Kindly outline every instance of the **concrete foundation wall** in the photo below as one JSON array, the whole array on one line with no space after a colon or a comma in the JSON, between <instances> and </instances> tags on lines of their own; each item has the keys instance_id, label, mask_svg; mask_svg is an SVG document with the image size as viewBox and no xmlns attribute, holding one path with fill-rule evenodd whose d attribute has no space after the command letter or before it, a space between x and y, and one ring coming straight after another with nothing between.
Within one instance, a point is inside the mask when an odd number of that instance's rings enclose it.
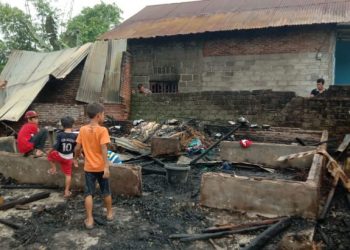
<instances>
[{"instance_id":1,"label":"concrete foundation wall","mask_svg":"<svg viewBox=\"0 0 350 250\"><path fill-rule=\"evenodd\" d=\"M202 175L200 198L200 203L204 206L216 208L251 212L261 214L265 214L277 216L288 216L295 215L310 218L317 218L320 198L320 190L322 183L322 175L324 171L325 161L323 156L316 154L311 156L312 158L308 177L305 182L297 181L283 180L279 179L275 180L269 180L260 178L236 176L220 173L206 173ZM268 150L264 150L265 144L255 144L255 148L241 149L237 148L234 142L223 142L221 145L222 156L231 157L235 160L239 158L243 159L250 154L249 162L259 161L258 159L269 161L269 157L274 157L274 153ZM286 153L290 151L302 152L302 151L314 148L294 146L289 147L276 144L276 147L268 146L279 154ZM328 140L328 132L323 130L321 141ZM317 149L326 149L326 144L321 144ZM251 149L250 151L242 152Z\"/></svg>"},{"instance_id":2,"label":"concrete foundation wall","mask_svg":"<svg viewBox=\"0 0 350 250\"><path fill-rule=\"evenodd\" d=\"M308 218L316 218L318 210L318 189L316 185L312 185L308 183L279 180L278 181L264 180L254 180L253 178L235 177L227 174L215 173L206 173L202 175L200 201L201 205L209 207L239 211L245 211L262 214L277 216L299 215Z\"/></svg>"},{"instance_id":3,"label":"concrete foundation wall","mask_svg":"<svg viewBox=\"0 0 350 250\"><path fill-rule=\"evenodd\" d=\"M13 178L20 183L52 185L57 185L64 188L64 176L60 171L58 175L49 175L47 172L50 167L49 162L44 158L23 157L22 155L18 154L4 152L0 152L0 171L4 176ZM110 170L111 175L110 180L110 186L113 194L131 196L138 196L142 195L142 179L141 168L137 166L125 165L119 165L116 167L111 167ZM85 182L83 167L83 163L81 161L78 168L73 167L72 182L72 188L77 188L83 190ZM59 170L59 165L57 169Z\"/></svg>"},{"instance_id":4,"label":"concrete foundation wall","mask_svg":"<svg viewBox=\"0 0 350 250\"><path fill-rule=\"evenodd\" d=\"M166 81L171 80L178 81L179 92L218 91L267 89L289 91L295 91L297 95L308 96L310 92L315 86L316 79L323 77L326 81L326 87L333 83L333 58L335 47L333 27L328 25L267 29L247 31L224 32L166 38L129 40L129 49L133 57L132 74L132 85L135 89L138 83L142 83L148 87L150 81Z\"/></svg>"},{"instance_id":5,"label":"concrete foundation wall","mask_svg":"<svg viewBox=\"0 0 350 250\"><path fill-rule=\"evenodd\" d=\"M251 163L262 164L268 167L282 167L292 167L296 168L305 169L310 168L313 161L313 155L308 156L303 158L295 159L291 160L287 162L278 162L276 161L279 156L282 156L316 149L316 147L301 146L295 145L288 145L269 143L254 143L248 148L242 148L238 142L226 141L220 142L220 158L227 161L232 162L247 162Z\"/></svg>"}]
</instances>

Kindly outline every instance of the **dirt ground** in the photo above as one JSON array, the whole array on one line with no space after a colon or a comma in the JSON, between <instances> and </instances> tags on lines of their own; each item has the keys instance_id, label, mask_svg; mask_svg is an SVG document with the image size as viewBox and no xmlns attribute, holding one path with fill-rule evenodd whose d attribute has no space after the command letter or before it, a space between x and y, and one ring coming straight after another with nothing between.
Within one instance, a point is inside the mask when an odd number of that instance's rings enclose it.
<instances>
[{"instance_id":1,"label":"dirt ground","mask_svg":"<svg viewBox=\"0 0 350 250\"><path fill-rule=\"evenodd\" d=\"M143 175L143 186L144 196L137 198L113 197L113 208L115 215L115 221L107 223L104 217L103 205L99 196L95 198L94 211L96 220L94 229L86 230L83 225L84 213L83 193L74 191L74 197L68 200L63 199L61 191L51 191L51 196L47 199L31 203L32 209L25 211L11 209L0 213L0 218L5 218L20 225L22 229L14 230L0 224L0 249L240 249L246 245L263 230L256 231L249 234L236 235L211 241L181 242L177 240L170 240L169 235L179 233L198 233L203 229L217 224L234 223L243 223L264 219L255 215L204 208L198 205L199 187L201 174L206 171L220 171L216 169L201 167L196 167L191 170L188 183L181 186L170 186L165 176L157 175ZM324 233L328 235L332 245L327 246L323 249L350 249L349 230L350 214L342 195L338 192L333 206L325 221L320 226ZM283 234L299 231L314 227L314 222L296 219L288 230L272 240L264 249L275 249ZM44 190L24 190L9 189L0 191L4 196L15 197L37 193ZM316 240L323 241L317 233Z\"/></svg>"}]
</instances>

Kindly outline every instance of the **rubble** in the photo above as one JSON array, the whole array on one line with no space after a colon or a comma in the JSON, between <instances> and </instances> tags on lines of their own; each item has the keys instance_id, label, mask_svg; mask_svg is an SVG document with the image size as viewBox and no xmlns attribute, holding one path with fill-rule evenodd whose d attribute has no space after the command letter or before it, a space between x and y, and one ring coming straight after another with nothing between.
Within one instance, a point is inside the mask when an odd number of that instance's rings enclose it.
<instances>
[{"instance_id":1,"label":"rubble","mask_svg":"<svg viewBox=\"0 0 350 250\"><path fill-rule=\"evenodd\" d=\"M236 198L238 192L245 196L241 204L250 200L256 203L261 201L276 208L279 200L293 199L295 204L278 208L287 212L276 215L286 215L290 212L313 218L319 201L313 202L319 198L307 196L316 192L320 178L320 168L312 168L311 163L321 167L321 155L314 159L312 155L309 160L299 164L289 165L281 171L280 165L262 162L245 154L251 150L263 150L258 146L263 142L273 143L276 147L274 156L265 151L266 158L275 159L284 154L281 150L285 146L275 145L276 142L287 143L286 147L296 149L295 153L307 150L308 146L290 145L296 142L295 138L300 138L306 145L310 144L314 145L323 140L319 131L305 132L293 129L284 129L271 127L251 126L235 131L234 136L224 136L234 128L229 124L224 132L217 129L212 133L207 134L193 122L183 122L176 119L158 123L145 121L141 119L133 126L131 122L120 125L115 121L109 123L113 142L118 146L114 150L120 155L125 165L113 167L112 176L118 171L127 171L125 167L134 169L138 174L129 179L120 174L111 184L113 190L120 190L125 188L138 197L131 198L125 189L117 196L113 196L113 209L117 216L114 224L107 223L104 218L103 204L96 200L96 226L89 235L84 233L83 228L84 209L82 193L78 189L74 190L72 199L51 206L51 197L44 206L40 204L31 204L27 210L10 209L8 213L0 218L21 226L16 229L6 228L15 232L6 240L0 232L1 245L15 247L40 248L44 246L56 246L67 247L61 236L70 241L70 247L94 247L102 249L114 248L121 249L211 249L236 249L249 248L256 238L274 219L268 219L264 216L275 217L265 209L254 211L232 207L224 207L236 212L220 210L203 206L203 192L210 186L211 190L221 190L210 198L210 202L222 205L231 201L227 198L223 201L216 200L225 192ZM286 232L273 237L269 243L262 241L266 245L264 249L273 249L285 247L282 238L289 242L301 229L310 227L308 219L294 219ZM0 178L0 184L24 189L1 189L0 195L9 194L12 198L20 197L19 193L31 192L29 188L42 188L39 179L35 179L33 183L40 186L17 184L8 178ZM173 164L191 165L186 181L171 185L167 168ZM328 235L328 244L339 245L336 230L330 228L329 218L333 218L334 208L331 204L331 212L327 213L322 225L327 225L321 230ZM239 179L238 186L232 187L222 180L210 185L202 179L215 175ZM236 152L236 147L230 147L243 138L253 140L253 145L248 148L240 148L241 152L234 156L226 157L229 149ZM245 190L241 192L240 188L247 188L252 181L263 184L255 194L263 190L268 191L262 200ZM202 141L204 149L209 149L206 155L186 151L193 139ZM302 184L299 190L294 184L292 193L283 193L289 183L315 183L314 188ZM317 232L314 241L308 238L307 242L315 246L323 240ZM226 141L220 145L228 145L226 152L217 147L218 141L225 137ZM16 218L13 212L29 214L26 219ZM44 159L25 159L33 164ZM49 191L55 197L59 196L54 188ZM283 198L275 198L278 191ZM168 141L175 142L173 146L169 147ZM163 142L157 145L153 142L158 140ZM84 242L77 239L84 236ZM280 181L281 186L273 186ZM192 161L200 156L197 162ZM180 235L176 238L168 236ZM253 156L259 154L253 151ZM222 225L213 227L216 223ZM225 164L231 167L226 169Z\"/></svg>"}]
</instances>

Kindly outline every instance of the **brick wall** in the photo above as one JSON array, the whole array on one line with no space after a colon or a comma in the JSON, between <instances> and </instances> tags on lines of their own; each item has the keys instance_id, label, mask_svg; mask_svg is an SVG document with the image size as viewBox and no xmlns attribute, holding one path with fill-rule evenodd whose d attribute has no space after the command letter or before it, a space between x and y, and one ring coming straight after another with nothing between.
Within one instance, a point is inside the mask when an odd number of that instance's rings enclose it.
<instances>
[{"instance_id":1,"label":"brick wall","mask_svg":"<svg viewBox=\"0 0 350 250\"><path fill-rule=\"evenodd\" d=\"M60 80L53 78L46 84L34 101L34 103L54 103L77 104L81 103L75 100L78 89L79 88L80 80L84 66L85 60L84 60L64 79Z\"/></svg>"},{"instance_id":2,"label":"brick wall","mask_svg":"<svg viewBox=\"0 0 350 250\"><path fill-rule=\"evenodd\" d=\"M324 96L312 98L303 98L299 97L295 98L281 111L282 115L282 119L277 123L282 126L297 127L308 129L327 129L331 135L350 133L350 86L331 86L327 91Z\"/></svg>"},{"instance_id":3,"label":"brick wall","mask_svg":"<svg viewBox=\"0 0 350 250\"><path fill-rule=\"evenodd\" d=\"M277 115L295 96L295 92L274 92L270 90L259 90L255 91L237 91L225 92L215 91L211 92L191 93L166 94L162 95L154 94L150 96L133 95L131 119L137 119L141 118L146 120L159 120L175 118L195 118L200 120L215 121L225 121L234 120L243 115L249 120L257 120L262 123L272 123Z\"/></svg>"},{"instance_id":4,"label":"brick wall","mask_svg":"<svg viewBox=\"0 0 350 250\"><path fill-rule=\"evenodd\" d=\"M56 126L60 119L64 116L72 116L75 120L76 125L80 125L86 123L87 119L85 115L85 105L81 104L71 104L49 103L33 103L31 107L32 109L36 110L39 115L40 123L43 125L47 125Z\"/></svg>"},{"instance_id":5,"label":"brick wall","mask_svg":"<svg viewBox=\"0 0 350 250\"><path fill-rule=\"evenodd\" d=\"M235 55L260 55L267 54L290 53L317 52L318 51L328 53L330 48L330 27L308 27L300 28L284 29L283 31L280 29L275 29L255 30L248 32L238 32L235 34L223 36L218 36L211 38L204 42L203 49L203 57Z\"/></svg>"},{"instance_id":6,"label":"brick wall","mask_svg":"<svg viewBox=\"0 0 350 250\"><path fill-rule=\"evenodd\" d=\"M61 117L68 115L73 117L76 121L76 125L80 125L86 123L88 120L85 111L87 104L76 101L75 99L84 65L83 61L63 80L51 79L39 94L30 107L38 112L40 116L41 125L48 125L55 126ZM124 53L122 61L122 75L120 92L121 98L121 104L104 104L105 110L105 114L113 117L118 120L124 120L128 119L130 109L131 91L130 83L131 79L130 73L131 63L131 57L129 53Z\"/></svg>"},{"instance_id":7,"label":"brick wall","mask_svg":"<svg viewBox=\"0 0 350 250\"><path fill-rule=\"evenodd\" d=\"M271 89L279 91L293 91L302 96L307 96L315 84L316 79L322 77L326 79L326 86L333 81L333 56L335 48L335 42L334 27L327 25L315 25L284 28L265 29L246 31L218 32L199 35L192 35L175 37L131 40L129 44L131 53L133 57L132 80L132 85L135 89L138 83L148 86L150 81L177 79L180 92L250 90L259 89Z\"/></svg>"},{"instance_id":8,"label":"brick wall","mask_svg":"<svg viewBox=\"0 0 350 250\"><path fill-rule=\"evenodd\" d=\"M227 121L236 119L240 116L244 116L254 123L262 124L266 123L274 126L297 127L305 129L319 130L328 129L331 135L339 134L350 133L350 94L350 87L342 87L336 86L331 88L324 97L309 98L297 97L294 92L280 92L264 90L248 91L240 91L220 92L216 91L197 93L188 93L168 94L162 95L154 94L150 96L132 95L132 108L131 119L162 120L174 118L194 118L211 122L212 123L222 123L227 124Z\"/></svg>"}]
</instances>

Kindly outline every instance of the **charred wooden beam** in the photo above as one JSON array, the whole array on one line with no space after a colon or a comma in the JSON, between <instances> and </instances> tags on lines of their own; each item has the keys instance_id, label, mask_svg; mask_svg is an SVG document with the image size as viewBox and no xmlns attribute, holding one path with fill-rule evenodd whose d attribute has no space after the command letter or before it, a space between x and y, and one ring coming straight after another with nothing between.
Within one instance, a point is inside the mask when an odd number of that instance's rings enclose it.
<instances>
[{"instance_id":1,"label":"charred wooden beam","mask_svg":"<svg viewBox=\"0 0 350 250\"><path fill-rule=\"evenodd\" d=\"M236 126L233 129L225 135L212 145L202 153L190 162L190 165L192 165L196 163L196 162L202 158L207 154L214 148L222 141L226 139L230 136L242 126L244 125L240 124Z\"/></svg>"},{"instance_id":2,"label":"charred wooden beam","mask_svg":"<svg viewBox=\"0 0 350 250\"><path fill-rule=\"evenodd\" d=\"M268 225L259 225L261 226L257 226L246 228L233 230L220 232L211 233L193 234L178 234L170 235L169 238L174 239L180 239L181 242L185 242L199 240L204 240L214 238L218 238L237 233L243 233L257 230L262 229L268 227Z\"/></svg>"},{"instance_id":3,"label":"charred wooden beam","mask_svg":"<svg viewBox=\"0 0 350 250\"><path fill-rule=\"evenodd\" d=\"M278 234L285 229L290 226L292 218L285 218L278 222L278 223L271 226L266 230L258 236L246 247L242 250L258 250L263 248L268 242L269 241Z\"/></svg>"},{"instance_id":4,"label":"charred wooden beam","mask_svg":"<svg viewBox=\"0 0 350 250\"><path fill-rule=\"evenodd\" d=\"M4 219L0 219L0 223L5 225L13 229L17 229L16 230L21 228L22 227L14 223L9 221L9 220Z\"/></svg>"},{"instance_id":5,"label":"charred wooden beam","mask_svg":"<svg viewBox=\"0 0 350 250\"><path fill-rule=\"evenodd\" d=\"M219 226L207 228L201 231L204 233L210 233L238 229L251 228L249 227L264 225L270 225L278 222L283 218L278 218L274 219L270 219L259 221L241 224L236 225L234 224L230 224Z\"/></svg>"},{"instance_id":6,"label":"charred wooden beam","mask_svg":"<svg viewBox=\"0 0 350 250\"><path fill-rule=\"evenodd\" d=\"M166 171L164 170L160 170L156 169L143 166L142 169L142 174L146 175L149 174L165 175L166 175Z\"/></svg>"},{"instance_id":7,"label":"charred wooden beam","mask_svg":"<svg viewBox=\"0 0 350 250\"><path fill-rule=\"evenodd\" d=\"M42 192L33 195L27 198L23 198L13 201L6 203L0 206L0 210L6 210L14 207L17 205L21 205L35 201L47 198L50 196L50 192Z\"/></svg>"}]
</instances>

